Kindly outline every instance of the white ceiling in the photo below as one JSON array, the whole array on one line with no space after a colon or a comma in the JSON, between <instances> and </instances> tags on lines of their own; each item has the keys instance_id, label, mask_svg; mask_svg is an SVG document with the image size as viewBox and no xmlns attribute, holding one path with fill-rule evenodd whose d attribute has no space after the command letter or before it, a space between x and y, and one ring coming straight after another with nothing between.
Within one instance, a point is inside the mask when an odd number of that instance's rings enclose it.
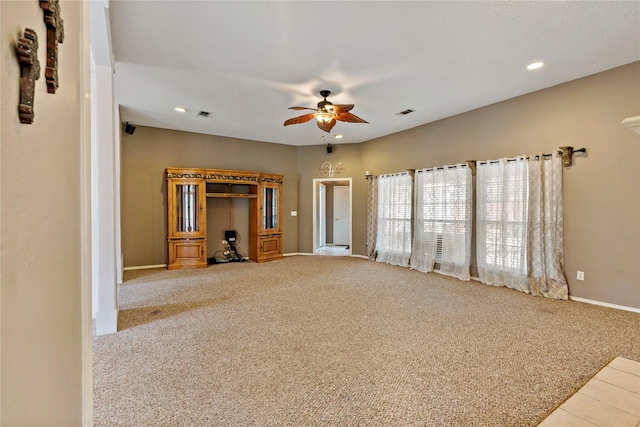
<instances>
[{"instance_id":1,"label":"white ceiling","mask_svg":"<svg viewBox=\"0 0 640 427\"><path fill-rule=\"evenodd\" d=\"M115 96L125 123L293 145L362 142L424 124L510 98L640 60L640 1L551 1L482 1L460 2L359 1L319 2L295 1L109 1L113 53L115 57ZM317 128L314 122L284 127L284 120L305 113L287 109L291 106L316 107L321 89L332 90L329 100L338 104L356 104L352 111L370 124L337 123L330 135ZM532 61L544 61L546 65L535 72L524 69ZM416 112L402 117L396 113L410 108ZM209 119L196 116L199 111L211 112ZM177 105L189 109L185 114L173 110ZM344 139L334 140L334 134L344 134Z\"/></svg>"}]
</instances>

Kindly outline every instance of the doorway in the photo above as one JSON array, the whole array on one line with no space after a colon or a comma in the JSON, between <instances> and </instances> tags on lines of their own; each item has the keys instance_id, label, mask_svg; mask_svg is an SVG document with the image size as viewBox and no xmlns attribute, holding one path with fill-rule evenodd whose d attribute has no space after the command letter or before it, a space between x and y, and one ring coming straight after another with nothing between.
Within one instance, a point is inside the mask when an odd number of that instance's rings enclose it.
<instances>
[{"instance_id":1,"label":"doorway","mask_svg":"<svg viewBox=\"0 0 640 427\"><path fill-rule=\"evenodd\" d=\"M313 179L313 255L352 256L352 178L328 178L326 179Z\"/></svg>"}]
</instances>

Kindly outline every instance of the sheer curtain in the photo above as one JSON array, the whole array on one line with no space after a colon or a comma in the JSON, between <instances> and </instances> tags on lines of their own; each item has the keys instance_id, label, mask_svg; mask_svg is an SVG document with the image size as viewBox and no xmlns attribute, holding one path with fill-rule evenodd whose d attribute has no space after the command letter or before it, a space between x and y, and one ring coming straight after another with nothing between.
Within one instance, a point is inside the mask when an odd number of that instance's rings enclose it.
<instances>
[{"instance_id":1,"label":"sheer curtain","mask_svg":"<svg viewBox=\"0 0 640 427\"><path fill-rule=\"evenodd\" d=\"M528 293L530 292L527 276L527 243L528 185L528 161L524 156L513 160L501 159L497 161L478 163L476 179L476 247L479 278L484 283L497 286L505 286Z\"/></svg>"},{"instance_id":2,"label":"sheer curtain","mask_svg":"<svg viewBox=\"0 0 640 427\"><path fill-rule=\"evenodd\" d=\"M376 249L377 253L377 261L407 267L411 253L411 214L412 192L412 177L408 172L390 175L383 175L378 177L378 205Z\"/></svg>"},{"instance_id":3,"label":"sheer curtain","mask_svg":"<svg viewBox=\"0 0 640 427\"><path fill-rule=\"evenodd\" d=\"M414 235L411 259L411 268L426 272L433 271L435 263L440 263L439 273L456 277L463 280L470 280L471 215L472 207L472 171L464 164L416 171L415 182L415 198Z\"/></svg>"},{"instance_id":4,"label":"sheer curtain","mask_svg":"<svg viewBox=\"0 0 640 427\"><path fill-rule=\"evenodd\" d=\"M532 295L566 300L568 296L568 288L564 273L563 226L563 189L562 176L563 168L562 159L557 155L549 158L539 155L537 159L529 161L529 198L528 221L528 281Z\"/></svg>"},{"instance_id":5,"label":"sheer curtain","mask_svg":"<svg viewBox=\"0 0 640 427\"><path fill-rule=\"evenodd\" d=\"M368 189L367 204L367 239L366 243L367 249L367 255L370 260L375 260L376 256L377 225L378 205L378 193L377 176L370 176L366 176Z\"/></svg>"}]
</instances>

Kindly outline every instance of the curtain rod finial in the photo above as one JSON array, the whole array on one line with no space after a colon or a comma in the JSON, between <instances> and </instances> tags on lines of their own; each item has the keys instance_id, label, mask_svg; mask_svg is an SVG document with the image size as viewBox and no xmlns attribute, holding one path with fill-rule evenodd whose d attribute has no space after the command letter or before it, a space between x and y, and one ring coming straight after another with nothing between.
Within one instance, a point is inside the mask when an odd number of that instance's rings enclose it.
<instances>
[{"instance_id":1,"label":"curtain rod finial","mask_svg":"<svg viewBox=\"0 0 640 427\"><path fill-rule=\"evenodd\" d=\"M559 147L561 151L563 162L563 166L567 167L568 166L572 166L573 147L571 146L566 146L562 147Z\"/></svg>"},{"instance_id":2,"label":"curtain rod finial","mask_svg":"<svg viewBox=\"0 0 640 427\"><path fill-rule=\"evenodd\" d=\"M572 166L573 158L573 154L576 153L580 152L582 153L586 153L586 148L575 149L571 146L566 146L558 148L561 150L560 154L562 155L563 161L563 166Z\"/></svg>"}]
</instances>

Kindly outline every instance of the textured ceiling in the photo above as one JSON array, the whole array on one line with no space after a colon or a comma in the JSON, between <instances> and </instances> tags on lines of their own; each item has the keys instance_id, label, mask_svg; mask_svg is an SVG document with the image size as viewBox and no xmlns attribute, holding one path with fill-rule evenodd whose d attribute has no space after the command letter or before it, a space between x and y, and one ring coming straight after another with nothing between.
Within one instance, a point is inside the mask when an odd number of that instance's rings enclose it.
<instances>
[{"instance_id":1,"label":"textured ceiling","mask_svg":"<svg viewBox=\"0 0 640 427\"><path fill-rule=\"evenodd\" d=\"M115 96L124 120L133 124L293 145L362 142L639 60L640 56L640 2L480 1L471 2L345 1L336 2L156 1L111 1L109 10L115 66ZM333 91L328 100L338 104L355 103L352 112L371 123L367 124L337 123L330 135L318 129L314 122L284 127L282 122L305 112L287 110L291 106L316 106L321 88ZM525 70L527 63L544 60L546 66L536 71ZM396 113L410 108L416 112L402 117ZM173 111L176 105L189 109L185 114ZM208 118L197 117L199 111L212 112ZM334 134L344 134L344 139L334 141Z\"/></svg>"}]
</instances>

